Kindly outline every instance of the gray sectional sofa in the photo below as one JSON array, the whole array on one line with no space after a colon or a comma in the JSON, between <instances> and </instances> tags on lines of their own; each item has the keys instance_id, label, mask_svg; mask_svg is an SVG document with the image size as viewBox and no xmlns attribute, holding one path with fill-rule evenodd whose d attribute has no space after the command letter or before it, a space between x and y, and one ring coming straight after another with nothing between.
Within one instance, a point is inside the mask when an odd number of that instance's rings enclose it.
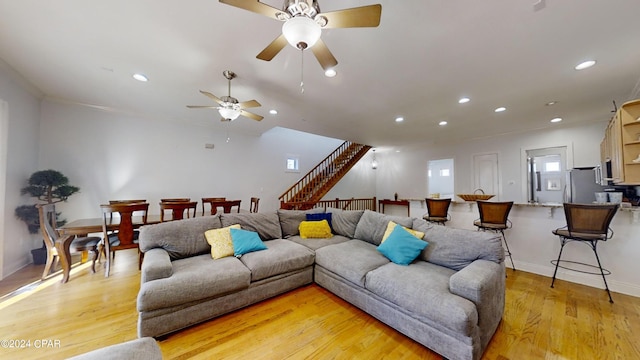
<instances>
[{"instance_id":1,"label":"gray sectional sofa","mask_svg":"<svg viewBox=\"0 0 640 360\"><path fill-rule=\"evenodd\" d=\"M298 226L309 214L320 210L301 211L281 210L268 213L223 214L146 226L141 229L139 243L145 255L142 266L141 285L137 300L139 337L164 335L314 282L418 342L449 359L480 359L502 318L505 298L505 278L504 253L498 236L488 233L434 226L421 219L390 216L370 211L347 211L329 209L334 236L328 239L303 239L298 232ZM213 260L204 234L206 230L238 224L244 229L257 232L268 249L248 253L239 258L229 257ZM410 265L404 266L392 262L377 250L390 221L423 232L428 245Z\"/></svg>"}]
</instances>

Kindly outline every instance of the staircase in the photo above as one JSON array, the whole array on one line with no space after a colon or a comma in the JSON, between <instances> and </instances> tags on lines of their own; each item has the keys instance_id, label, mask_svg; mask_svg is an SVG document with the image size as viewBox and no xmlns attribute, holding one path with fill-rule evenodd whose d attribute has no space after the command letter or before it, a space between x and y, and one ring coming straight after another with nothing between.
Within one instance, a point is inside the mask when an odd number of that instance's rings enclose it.
<instances>
[{"instance_id":1,"label":"staircase","mask_svg":"<svg viewBox=\"0 0 640 360\"><path fill-rule=\"evenodd\" d=\"M371 146L354 143L346 141L333 152L323 160L303 177L280 196L281 208L288 209L299 209L310 208L323 198L327 193L371 148Z\"/></svg>"}]
</instances>

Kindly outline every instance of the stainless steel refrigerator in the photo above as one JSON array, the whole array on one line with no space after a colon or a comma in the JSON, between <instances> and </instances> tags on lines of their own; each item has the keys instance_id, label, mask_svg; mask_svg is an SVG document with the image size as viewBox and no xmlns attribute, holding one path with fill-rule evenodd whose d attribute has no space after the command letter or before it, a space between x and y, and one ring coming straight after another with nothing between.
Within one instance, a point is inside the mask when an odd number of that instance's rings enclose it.
<instances>
[{"instance_id":1,"label":"stainless steel refrigerator","mask_svg":"<svg viewBox=\"0 0 640 360\"><path fill-rule=\"evenodd\" d=\"M605 187L601 185L600 186L601 178L600 166L594 167L586 167L574 168L568 172L567 184L565 194L565 201L572 203L582 203L589 204L595 202L595 192L603 192Z\"/></svg>"}]
</instances>

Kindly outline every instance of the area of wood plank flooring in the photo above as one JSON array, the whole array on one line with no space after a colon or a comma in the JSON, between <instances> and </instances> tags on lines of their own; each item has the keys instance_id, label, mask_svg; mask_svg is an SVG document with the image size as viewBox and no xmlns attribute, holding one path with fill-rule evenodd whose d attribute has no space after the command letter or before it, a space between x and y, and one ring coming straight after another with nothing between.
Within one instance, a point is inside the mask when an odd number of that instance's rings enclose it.
<instances>
[{"instance_id":1,"label":"area of wood plank flooring","mask_svg":"<svg viewBox=\"0 0 640 360\"><path fill-rule=\"evenodd\" d=\"M441 357L356 308L317 285L309 285L159 339L164 359L441 359ZM13 296L0 299L0 332L3 342L0 354L1 359L60 359L136 338L136 298L140 278L135 251L121 251L117 255L111 277L105 278L102 272L92 274L88 264L76 266L68 283L60 284L61 275L52 276L45 282L36 281ZM503 320L482 359L640 359L640 298L613 293L615 303L610 305L605 291L564 281L557 281L554 289L549 288L550 278L508 269L506 305ZM0 282L0 293L7 293L40 277L43 267L32 265ZM7 348L5 340L30 340L30 348Z\"/></svg>"}]
</instances>

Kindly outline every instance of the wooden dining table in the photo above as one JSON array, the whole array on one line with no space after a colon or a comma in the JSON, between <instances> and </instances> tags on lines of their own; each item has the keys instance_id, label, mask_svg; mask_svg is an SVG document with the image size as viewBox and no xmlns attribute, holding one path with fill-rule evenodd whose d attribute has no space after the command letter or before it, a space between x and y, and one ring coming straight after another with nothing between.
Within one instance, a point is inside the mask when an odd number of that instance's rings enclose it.
<instances>
[{"instance_id":1,"label":"wooden dining table","mask_svg":"<svg viewBox=\"0 0 640 360\"><path fill-rule=\"evenodd\" d=\"M101 233L103 230L103 218L87 218L72 221L56 229L58 230L59 237L55 244L58 254L63 272L62 284L68 281L71 268L71 263L70 244L77 236L82 237L92 233ZM160 223L160 215L148 215L146 223L143 222L142 216L133 216L133 224L134 228L138 228L145 225ZM107 220L107 230L118 230L120 218L111 218Z\"/></svg>"}]
</instances>

